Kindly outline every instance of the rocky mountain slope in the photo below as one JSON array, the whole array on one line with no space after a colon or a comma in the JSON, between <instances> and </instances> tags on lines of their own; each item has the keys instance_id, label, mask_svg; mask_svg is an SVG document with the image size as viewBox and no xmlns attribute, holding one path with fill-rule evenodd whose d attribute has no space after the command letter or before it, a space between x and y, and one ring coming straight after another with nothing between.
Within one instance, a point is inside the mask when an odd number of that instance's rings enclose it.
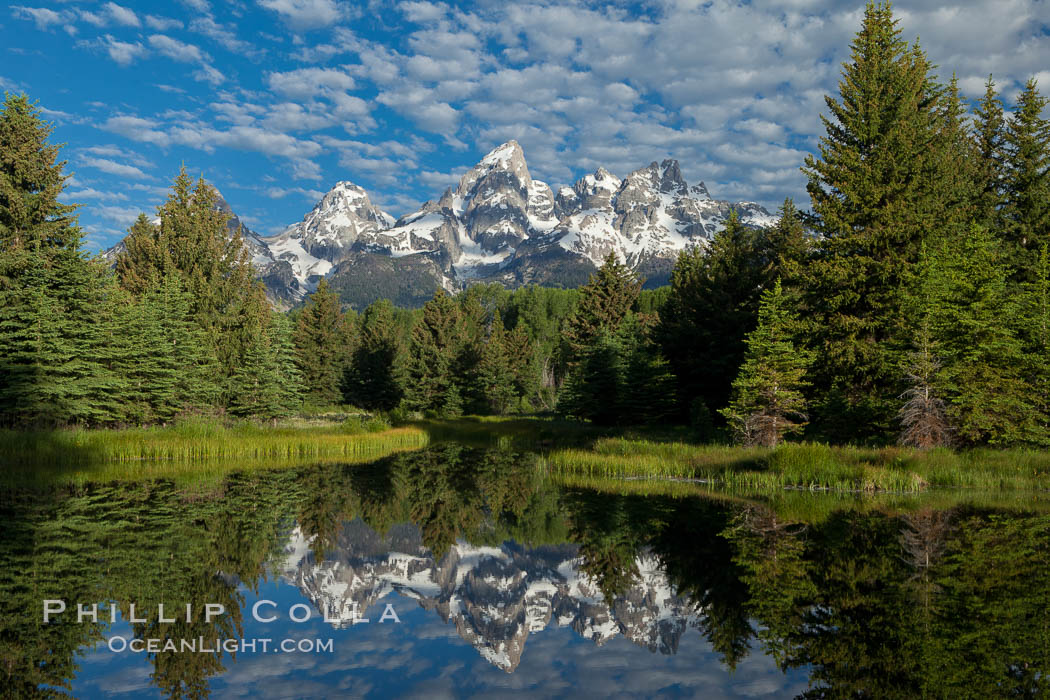
<instances>
[{"instance_id":1,"label":"rocky mountain slope","mask_svg":"<svg viewBox=\"0 0 1050 700\"><path fill-rule=\"evenodd\" d=\"M734 207L747 226L770 226L775 218L761 206L750 202L733 203L712 198L703 182L688 185L676 160L650 163L621 179L602 168L555 192L544 182L532 179L522 149L515 140L495 148L461 178L457 186L397 219L375 206L361 186L339 181L303 219L275 236L265 238L245 230L259 273L276 305L287 307L300 301L325 277L347 305L360 309L378 298L388 297L400 305L419 306L440 287L453 292L473 282L498 282L510 287L533 283L550 286L573 287L581 285L610 252L639 272L649 287L667 283L676 254L688 245L707 243L721 228ZM234 214L230 226L240 225Z\"/></svg>"},{"instance_id":2,"label":"rocky mountain slope","mask_svg":"<svg viewBox=\"0 0 1050 700\"><path fill-rule=\"evenodd\" d=\"M639 573L628 590L611 601L605 600L596 583L581 571L576 545L543 546L532 549L506 544L500 547L478 547L459 541L438 562L422 544L418 528L410 524L397 525L381 536L358 519L344 524L331 551L319 562L310 551L310 543L297 528L288 541L281 576L296 587L337 627L353 624L354 615L381 614L375 604L397 602L388 595L393 592L414 600L457 628L457 633L491 663L509 673L519 665L527 638L552 624L571 627L576 633L600 645L620 635L655 653L674 654L687 627L700 624L696 604L675 594L654 556L642 555L636 562Z\"/></svg>"}]
</instances>

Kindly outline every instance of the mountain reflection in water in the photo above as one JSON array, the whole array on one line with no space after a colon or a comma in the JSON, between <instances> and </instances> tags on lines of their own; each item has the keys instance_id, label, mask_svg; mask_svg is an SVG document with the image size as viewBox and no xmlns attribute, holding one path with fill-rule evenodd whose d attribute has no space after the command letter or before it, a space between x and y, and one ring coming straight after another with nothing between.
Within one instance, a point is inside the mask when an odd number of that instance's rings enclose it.
<instances>
[{"instance_id":1,"label":"mountain reflection in water","mask_svg":"<svg viewBox=\"0 0 1050 700\"><path fill-rule=\"evenodd\" d=\"M527 637L543 630L554 620L558 626L568 627L599 646L620 634L651 652L676 653L679 640L688 625L699 626L698 608L690 598L677 596L662 570L659 558L648 552L640 553L633 564L636 573L629 586L607 602L596 581L584 572L578 546L570 544L524 547L510 541L499 547L476 546L458 541L438 563L423 545L418 528L411 525L396 525L382 538L359 519L344 525L334 548L319 562L309 551L309 541L298 528L293 532L283 573L337 627L351 624L360 611L372 609L394 591L417 601L423 609L435 612L444 622L453 622L459 635L495 666L510 673L518 667Z\"/></svg>"},{"instance_id":2,"label":"mountain reflection in water","mask_svg":"<svg viewBox=\"0 0 1050 700\"><path fill-rule=\"evenodd\" d=\"M832 502L817 494L786 508L783 501L700 495L637 495L557 485L532 456L447 445L359 466L328 464L227 476L217 487L185 489L164 481L8 492L0 497L0 684L3 697L105 697L123 692L130 697L290 697L409 694L664 695L934 698L1043 697L1050 687L1050 517L1043 502L996 508L966 502ZM104 641L116 633L143 638L333 637L334 655L294 655L110 652ZM116 603L122 620L77 623L75 613L41 623L43 600ZM226 612L212 620L160 622L158 603L170 610L221 603ZM394 605L403 625L349 625L353 609L378 617L385 602ZM296 625L283 612L304 601L338 620ZM281 618L271 625L258 625L249 610L260 599L275 599ZM127 623L131 602L147 621Z\"/></svg>"}]
</instances>

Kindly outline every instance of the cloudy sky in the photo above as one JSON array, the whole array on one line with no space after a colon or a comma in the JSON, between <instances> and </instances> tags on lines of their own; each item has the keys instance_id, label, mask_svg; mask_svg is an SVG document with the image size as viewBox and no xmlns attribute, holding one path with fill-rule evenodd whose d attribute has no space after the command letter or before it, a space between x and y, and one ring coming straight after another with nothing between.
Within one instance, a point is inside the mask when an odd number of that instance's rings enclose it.
<instances>
[{"instance_id":1,"label":"cloudy sky","mask_svg":"<svg viewBox=\"0 0 1050 700\"><path fill-rule=\"evenodd\" d=\"M716 198L756 200L774 208L788 194L808 205L798 167L819 138L823 94L833 93L852 37L859 25L864 3L821 0L721 0L619 4L493 0L464 6L423 1L354 3L337 0L183 0L164 3L52 2L10 6L0 17L0 89L24 91L44 108L74 174L66 199L83 204L80 215L91 248L113 244L139 211L154 211L181 163L215 183L243 219L262 234L273 234L300 218L335 181L350 180L368 189L374 200L397 217L439 193L494 146L514 137L522 144L533 176L558 187L601 165L621 176L656 159L677 158L690 184L702 179ZM1050 3L1045 0L912 0L894 5L906 38L918 38L945 78L956 72L967 95L978 96L991 72L1009 99L1030 75L1050 93Z\"/></svg>"}]
</instances>

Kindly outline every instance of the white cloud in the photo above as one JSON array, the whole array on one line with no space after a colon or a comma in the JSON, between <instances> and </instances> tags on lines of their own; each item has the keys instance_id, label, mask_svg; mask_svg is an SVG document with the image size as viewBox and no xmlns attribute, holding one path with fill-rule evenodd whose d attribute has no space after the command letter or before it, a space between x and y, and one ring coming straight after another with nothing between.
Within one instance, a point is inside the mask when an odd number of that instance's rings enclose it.
<instances>
[{"instance_id":1,"label":"white cloud","mask_svg":"<svg viewBox=\"0 0 1050 700\"><path fill-rule=\"evenodd\" d=\"M78 10L78 15L81 20L97 27L105 27L108 22L107 18L93 12L82 10Z\"/></svg>"},{"instance_id":2,"label":"white cloud","mask_svg":"<svg viewBox=\"0 0 1050 700\"><path fill-rule=\"evenodd\" d=\"M153 179L139 168L107 159L90 157L81 159L81 163L86 167L94 168L104 172L122 177L130 177L142 179Z\"/></svg>"},{"instance_id":3,"label":"white cloud","mask_svg":"<svg viewBox=\"0 0 1050 700\"><path fill-rule=\"evenodd\" d=\"M183 24L180 20L164 17L152 15L145 15L145 23L151 28L160 31L166 31L183 28Z\"/></svg>"},{"instance_id":4,"label":"white cloud","mask_svg":"<svg viewBox=\"0 0 1050 700\"><path fill-rule=\"evenodd\" d=\"M0 90L16 93L21 93L25 88L19 83L0 75Z\"/></svg>"},{"instance_id":5,"label":"white cloud","mask_svg":"<svg viewBox=\"0 0 1050 700\"><path fill-rule=\"evenodd\" d=\"M106 130L136 141L151 143L158 146L165 147L171 143L171 137L161 129L161 125L158 121L132 116L119 116L111 117L100 127Z\"/></svg>"},{"instance_id":6,"label":"white cloud","mask_svg":"<svg viewBox=\"0 0 1050 700\"><path fill-rule=\"evenodd\" d=\"M443 3L435 3L419 1L400 2L398 8L410 22L421 23L432 22L443 19L447 16L449 9L447 5Z\"/></svg>"},{"instance_id":7,"label":"white cloud","mask_svg":"<svg viewBox=\"0 0 1050 700\"><path fill-rule=\"evenodd\" d=\"M299 187L283 188L274 186L265 190L265 195L272 199L281 199L292 194L297 194L308 201L315 202L323 198L325 193L318 190Z\"/></svg>"},{"instance_id":8,"label":"white cloud","mask_svg":"<svg viewBox=\"0 0 1050 700\"><path fill-rule=\"evenodd\" d=\"M202 62L206 60L206 55L198 47L161 34L153 34L148 39L150 46L159 53L174 60L182 62Z\"/></svg>"},{"instance_id":9,"label":"white cloud","mask_svg":"<svg viewBox=\"0 0 1050 700\"><path fill-rule=\"evenodd\" d=\"M142 56L146 55L147 51L143 45L139 42L130 43L121 41L116 39L111 35L107 34L101 39L102 45L112 60L119 65L126 67Z\"/></svg>"},{"instance_id":10,"label":"white cloud","mask_svg":"<svg viewBox=\"0 0 1050 700\"><path fill-rule=\"evenodd\" d=\"M329 26L337 22L344 14L342 7L332 0L257 0L260 6L275 12L285 21L290 28L296 31L300 31Z\"/></svg>"},{"instance_id":11,"label":"white cloud","mask_svg":"<svg viewBox=\"0 0 1050 700\"><path fill-rule=\"evenodd\" d=\"M195 19L189 25L191 30L209 38L216 42L228 51L251 58L261 55L263 50L253 44L238 38L232 29L215 21L209 14Z\"/></svg>"},{"instance_id":12,"label":"white cloud","mask_svg":"<svg viewBox=\"0 0 1050 700\"><path fill-rule=\"evenodd\" d=\"M133 163L138 166L147 168L152 167L152 163L136 152L113 145L101 144L80 149L80 151L96 156L101 156L111 158L119 158L125 161Z\"/></svg>"},{"instance_id":13,"label":"white cloud","mask_svg":"<svg viewBox=\"0 0 1050 700\"><path fill-rule=\"evenodd\" d=\"M209 64L202 64L200 68L193 73L194 79L200 81L209 83L214 86L225 82L225 76L213 66Z\"/></svg>"},{"instance_id":14,"label":"white cloud","mask_svg":"<svg viewBox=\"0 0 1050 700\"><path fill-rule=\"evenodd\" d=\"M116 191L101 191L94 188L85 188L80 190L68 192L63 194L63 198L68 201L75 202L86 200L117 201L123 201L128 199L128 196L122 192Z\"/></svg>"},{"instance_id":15,"label":"white cloud","mask_svg":"<svg viewBox=\"0 0 1050 700\"><path fill-rule=\"evenodd\" d=\"M91 212L106 220L114 222L124 227L130 226L138 217L142 210L136 207L123 207L111 205L103 205L91 207Z\"/></svg>"},{"instance_id":16,"label":"white cloud","mask_svg":"<svg viewBox=\"0 0 1050 700\"><path fill-rule=\"evenodd\" d=\"M345 71L327 68L305 68L286 72L279 72L271 73L268 77L268 84L274 91L287 97L303 99L325 94L330 94L334 91L344 91L354 89L355 85L354 79Z\"/></svg>"},{"instance_id":17,"label":"white cloud","mask_svg":"<svg viewBox=\"0 0 1050 700\"><path fill-rule=\"evenodd\" d=\"M105 10L112 19L119 25L133 27L140 27L141 23L134 11L128 8L118 5L113 2L107 2L104 6Z\"/></svg>"},{"instance_id":18,"label":"white cloud","mask_svg":"<svg viewBox=\"0 0 1050 700\"><path fill-rule=\"evenodd\" d=\"M34 8L22 6L11 6L12 13L16 18L34 21L39 30L46 30L53 25L61 25L68 21L69 14L65 11L59 12L46 8Z\"/></svg>"}]
</instances>

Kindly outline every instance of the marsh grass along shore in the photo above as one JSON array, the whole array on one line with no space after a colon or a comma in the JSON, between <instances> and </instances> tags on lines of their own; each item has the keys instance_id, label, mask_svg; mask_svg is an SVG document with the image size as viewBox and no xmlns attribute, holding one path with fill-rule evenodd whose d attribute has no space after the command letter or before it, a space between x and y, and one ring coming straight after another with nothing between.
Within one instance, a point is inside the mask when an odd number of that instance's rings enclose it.
<instances>
[{"instance_id":1,"label":"marsh grass along shore","mask_svg":"<svg viewBox=\"0 0 1050 700\"><path fill-rule=\"evenodd\" d=\"M567 449L553 451L546 457L553 473L597 477L628 477L697 479L718 486L749 489L780 489L788 487L815 490L912 493L938 488L962 488L992 491L1027 490L1050 490L1050 453L1026 449L953 451L941 448L927 451L895 447L869 448L806 443L782 445L776 448L749 448L621 438L599 438L589 450Z\"/></svg>"},{"instance_id":2,"label":"marsh grass along shore","mask_svg":"<svg viewBox=\"0 0 1050 700\"><path fill-rule=\"evenodd\" d=\"M1050 492L1050 453L1031 449L923 450L894 447L875 448L804 443L782 445L774 449L690 443L680 435L655 433L614 435L585 423L537 418L472 418L416 421L393 428L383 419L357 415L307 415L272 426L248 422L225 424L215 420L193 419L165 427L114 430L0 431L0 461L6 481L46 481L73 482L203 476L238 469L277 468L312 461L369 462L399 451L420 449L434 443L447 442L541 454L548 471L555 479L577 482L596 480L605 483L695 480L705 488L744 493L798 489L862 494L881 493L915 494L946 488L967 489L979 492ZM665 485L663 489L688 490L693 487Z\"/></svg>"},{"instance_id":3,"label":"marsh grass along shore","mask_svg":"<svg viewBox=\"0 0 1050 700\"><path fill-rule=\"evenodd\" d=\"M222 473L235 469L267 468L301 464L314 460L337 460L348 463L372 461L399 451L425 447L430 439L425 431L412 426L392 428L384 422L352 417L332 425L317 421L291 422L275 427L246 422L228 425L212 420L192 420L165 427L102 430L0 431L0 464L4 465L3 478L10 482L37 481L72 482L191 477Z\"/></svg>"}]
</instances>

